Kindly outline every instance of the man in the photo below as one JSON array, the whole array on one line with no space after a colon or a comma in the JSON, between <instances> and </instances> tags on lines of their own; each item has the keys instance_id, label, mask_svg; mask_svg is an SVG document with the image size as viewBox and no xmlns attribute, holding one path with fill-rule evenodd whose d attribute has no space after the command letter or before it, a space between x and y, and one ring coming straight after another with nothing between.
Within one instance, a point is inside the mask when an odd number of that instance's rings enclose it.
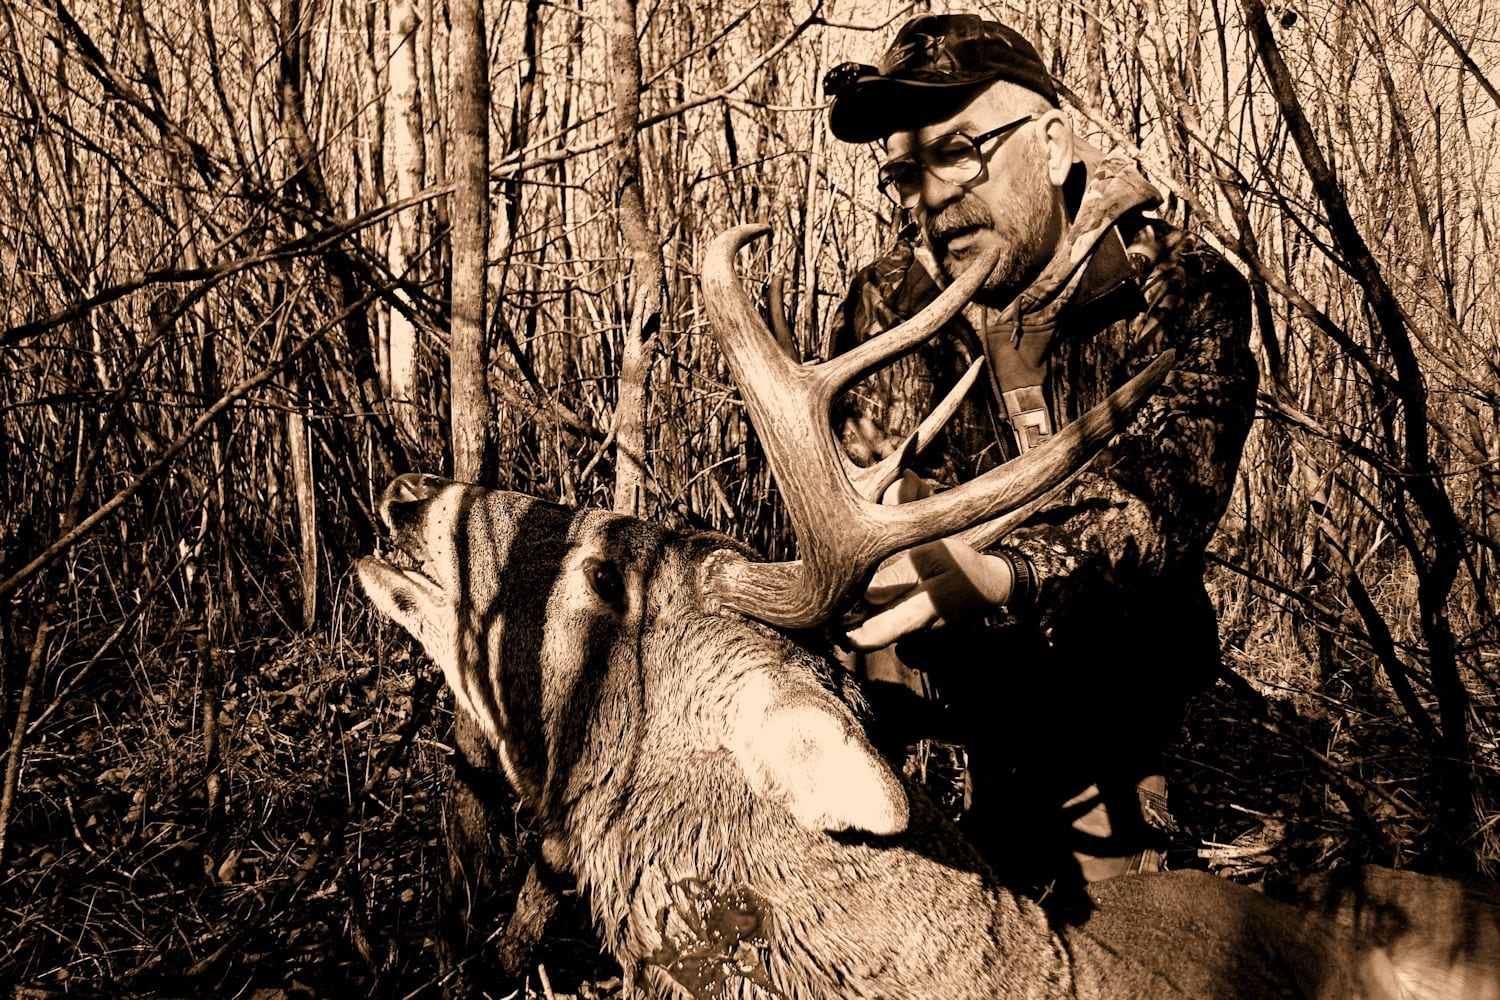
<instances>
[{"instance_id":1,"label":"man","mask_svg":"<svg viewBox=\"0 0 1500 1000\"><path fill-rule=\"evenodd\" d=\"M847 394L844 445L862 461L884 455L976 356L986 357L991 391L974 397L887 502L899 502L960 481L1040 444L1169 347L1176 350L1176 369L1121 436L1085 472L993 551L977 552L954 539L925 546L881 569L867 594L876 611L849 633L889 750L922 736L947 735L968 746L964 827L1003 878L1067 905L1081 903L1083 881L1159 865L1160 836L1149 821L1166 816L1160 752L1177 735L1186 698L1215 677L1219 654L1215 616L1203 583L1203 552L1227 503L1252 415L1257 373L1249 345L1250 298L1241 275L1199 241L1148 214L1160 197L1126 159L1095 150L1073 134L1050 77L1032 45L1004 25L969 14L920 16L903 26L878 66L843 64L825 78L834 135L848 142L881 142L881 182L905 223L896 247L856 275L834 346L843 351L914 313L986 248L999 246L1001 259L963 317L921 351Z\"/></svg>"}]
</instances>

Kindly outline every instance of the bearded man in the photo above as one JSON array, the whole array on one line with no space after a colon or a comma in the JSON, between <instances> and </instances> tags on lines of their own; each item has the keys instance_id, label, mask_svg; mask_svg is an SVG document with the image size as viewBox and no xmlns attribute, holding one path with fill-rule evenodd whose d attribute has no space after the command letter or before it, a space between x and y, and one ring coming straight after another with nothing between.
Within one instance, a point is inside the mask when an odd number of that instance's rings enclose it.
<instances>
[{"instance_id":1,"label":"bearded man","mask_svg":"<svg viewBox=\"0 0 1500 1000\"><path fill-rule=\"evenodd\" d=\"M827 74L832 132L846 142L879 144L881 184L904 223L896 246L856 275L833 342L840 352L911 316L987 248L1000 247L1000 262L964 314L920 352L851 391L843 401L843 441L856 460L871 461L887 453L975 357L986 358L990 392L972 392L963 411L886 501L899 502L964 480L1040 444L1170 347L1177 352L1174 372L1110 447L1001 546L982 553L952 539L920 547L881 569L866 596L875 611L848 634L876 711L877 734L892 753L923 736L947 737L967 746L964 827L1002 879L1065 904L1081 901L1083 881L1160 865L1165 796L1161 751L1178 734L1187 697L1213 681L1219 667L1218 624L1203 582L1204 551L1227 504L1253 411L1257 372L1249 344L1250 296L1241 274L1199 240L1151 214L1161 197L1124 156L1098 151L1075 135L1034 46L1007 26L970 14L920 16L904 25L877 66L846 63Z\"/></svg>"}]
</instances>

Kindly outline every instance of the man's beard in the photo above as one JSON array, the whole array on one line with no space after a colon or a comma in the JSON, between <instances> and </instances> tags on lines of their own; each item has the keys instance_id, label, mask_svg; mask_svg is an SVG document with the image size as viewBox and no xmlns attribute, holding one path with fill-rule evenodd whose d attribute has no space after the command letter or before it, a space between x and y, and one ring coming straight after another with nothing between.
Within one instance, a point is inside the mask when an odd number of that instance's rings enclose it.
<instances>
[{"instance_id":1,"label":"man's beard","mask_svg":"<svg viewBox=\"0 0 1500 1000\"><path fill-rule=\"evenodd\" d=\"M976 229L989 231L1001 251L997 264L975 298L990 305L1004 306L1050 258L1046 244L1052 206L1050 187L1033 175L1005 193L1004 201L994 212L974 194L966 194L927 220L925 228L930 246L948 278L952 280L966 268L968 262L949 256L948 243L962 233Z\"/></svg>"}]
</instances>

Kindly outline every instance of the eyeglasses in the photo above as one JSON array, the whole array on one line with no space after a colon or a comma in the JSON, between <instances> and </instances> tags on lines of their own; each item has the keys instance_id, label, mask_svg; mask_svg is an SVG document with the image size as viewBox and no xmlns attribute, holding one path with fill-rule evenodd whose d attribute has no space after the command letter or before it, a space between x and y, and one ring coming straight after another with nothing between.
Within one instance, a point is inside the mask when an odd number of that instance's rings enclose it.
<instances>
[{"instance_id":1,"label":"eyeglasses","mask_svg":"<svg viewBox=\"0 0 1500 1000\"><path fill-rule=\"evenodd\" d=\"M962 186L979 177L983 164L982 145L1037 118L1033 113L973 137L961 131L939 136L923 144L908 154L885 163L880 169L879 185L882 191L904 210L916 207L921 195L924 171L947 183Z\"/></svg>"}]
</instances>

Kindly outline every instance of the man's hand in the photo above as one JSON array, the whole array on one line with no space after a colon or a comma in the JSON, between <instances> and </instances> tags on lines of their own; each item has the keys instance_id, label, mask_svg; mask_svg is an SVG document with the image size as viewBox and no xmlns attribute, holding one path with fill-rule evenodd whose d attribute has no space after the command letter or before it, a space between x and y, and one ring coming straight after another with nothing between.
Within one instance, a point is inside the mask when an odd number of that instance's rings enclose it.
<instances>
[{"instance_id":1,"label":"man's hand","mask_svg":"<svg viewBox=\"0 0 1500 1000\"><path fill-rule=\"evenodd\" d=\"M886 606L847 634L856 650L873 650L889 645L912 632L980 617L1007 602L1013 590L1013 572L1007 559L981 553L957 539L943 539L914 548L891 559L876 572L865 595L870 604ZM931 488L908 469L886 491L881 502L890 506L931 496Z\"/></svg>"},{"instance_id":2,"label":"man's hand","mask_svg":"<svg viewBox=\"0 0 1500 1000\"><path fill-rule=\"evenodd\" d=\"M876 573L866 594L866 601L884 607L847 634L853 648L867 651L887 646L915 631L979 618L1010 600L1014 582L1012 569L1006 558L981 553L957 539L943 539L909 550L890 561Z\"/></svg>"}]
</instances>

